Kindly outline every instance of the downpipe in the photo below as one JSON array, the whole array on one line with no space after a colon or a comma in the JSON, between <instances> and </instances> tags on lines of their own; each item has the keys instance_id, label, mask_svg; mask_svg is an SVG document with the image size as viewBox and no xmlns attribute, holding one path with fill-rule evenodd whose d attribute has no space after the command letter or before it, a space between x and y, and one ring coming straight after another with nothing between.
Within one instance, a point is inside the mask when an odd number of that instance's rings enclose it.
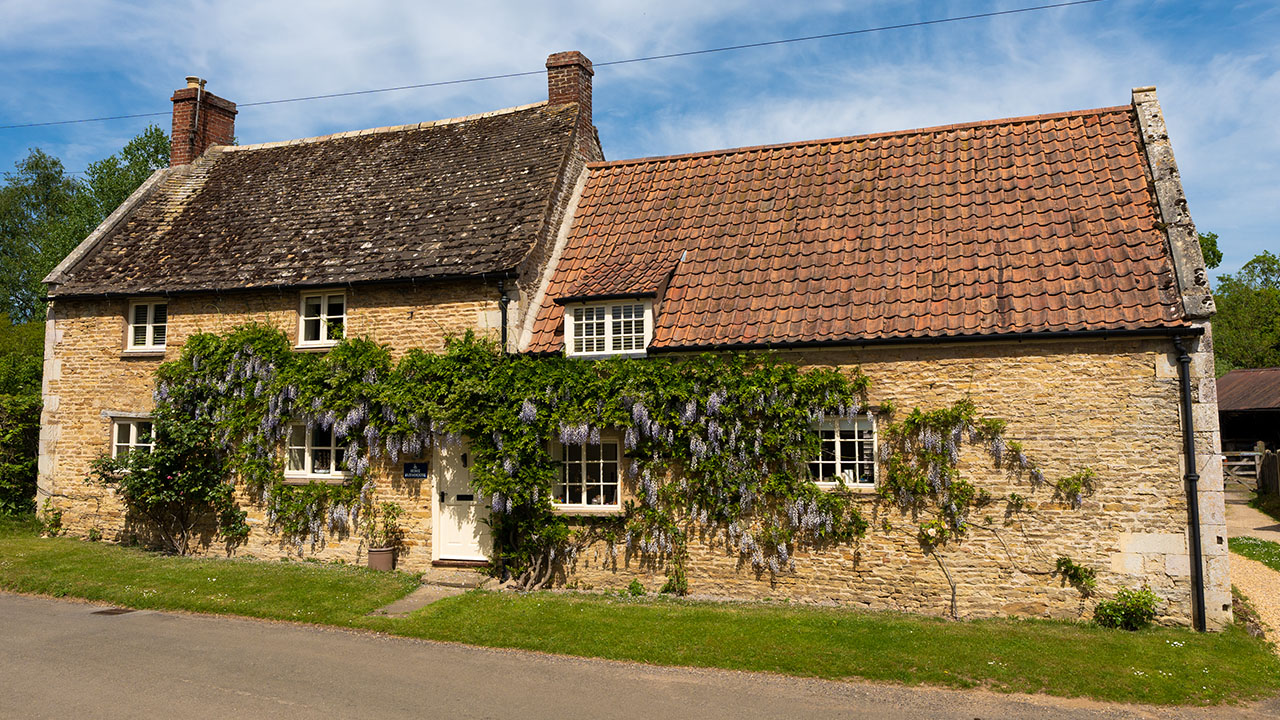
<instances>
[{"instance_id":1,"label":"downpipe","mask_svg":"<svg viewBox=\"0 0 1280 720\"><path fill-rule=\"evenodd\" d=\"M508 354L508 306L510 299L505 290L505 279L499 277L497 287L499 294L500 324L501 322L500 336L501 350L503 354Z\"/></svg>"},{"instance_id":2,"label":"downpipe","mask_svg":"<svg viewBox=\"0 0 1280 720\"><path fill-rule=\"evenodd\" d=\"M1195 629L1200 632L1206 632L1204 581L1198 497L1198 480L1194 441L1194 422L1192 412L1192 398L1190 380L1190 357L1183 337L1175 336L1173 340L1178 355L1183 423L1184 456L1186 467L1184 478L1187 495L1188 512L1190 528L1190 546L1191 578L1193 586L1193 620Z\"/></svg>"}]
</instances>

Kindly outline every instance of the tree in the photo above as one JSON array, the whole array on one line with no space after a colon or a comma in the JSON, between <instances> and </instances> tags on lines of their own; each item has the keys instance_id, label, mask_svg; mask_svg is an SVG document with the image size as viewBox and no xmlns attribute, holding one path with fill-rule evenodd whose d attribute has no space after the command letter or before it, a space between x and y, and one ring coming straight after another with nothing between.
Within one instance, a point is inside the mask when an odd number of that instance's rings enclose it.
<instances>
[{"instance_id":1,"label":"tree","mask_svg":"<svg viewBox=\"0 0 1280 720\"><path fill-rule=\"evenodd\" d=\"M0 312L7 312L12 319L21 322L36 316L44 267L51 269L58 260L48 261L52 256L62 257L57 247L60 243L51 239L54 229L65 224L70 216L73 199L79 190L77 182L66 175L62 162L38 149L33 149L27 158L17 163L17 173L6 173L4 185L0 189Z\"/></svg>"},{"instance_id":2,"label":"tree","mask_svg":"<svg viewBox=\"0 0 1280 720\"><path fill-rule=\"evenodd\" d=\"M16 165L16 172L6 173L0 191L0 312L6 313L17 323L43 316L43 278L158 168L168 166L169 144L167 136L157 126L151 126L126 144L119 153L89 165L83 181L70 177L60 160L36 149Z\"/></svg>"},{"instance_id":3,"label":"tree","mask_svg":"<svg viewBox=\"0 0 1280 720\"><path fill-rule=\"evenodd\" d=\"M36 489L37 449L41 403L40 391L43 338L43 325L38 323L13 326L5 315L0 314L0 515L31 512Z\"/></svg>"},{"instance_id":4,"label":"tree","mask_svg":"<svg viewBox=\"0 0 1280 720\"><path fill-rule=\"evenodd\" d=\"M1223 258L1223 254L1218 247L1218 234L1210 232L1208 233L1199 233L1199 241L1201 248L1203 258L1208 269L1213 269L1219 267Z\"/></svg>"},{"instance_id":5,"label":"tree","mask_svg":"<svg viewBox=\"0 0 1280 720\"><path fill-rule=\"evenodd\" d=\"M1237 274L1220 276L1214 293L1218 310L1213 322L1216 366L1219 375L1238 368L1280 367L1280 256L1265 251L1244 265Z\"/></svg>"}]
</instances>

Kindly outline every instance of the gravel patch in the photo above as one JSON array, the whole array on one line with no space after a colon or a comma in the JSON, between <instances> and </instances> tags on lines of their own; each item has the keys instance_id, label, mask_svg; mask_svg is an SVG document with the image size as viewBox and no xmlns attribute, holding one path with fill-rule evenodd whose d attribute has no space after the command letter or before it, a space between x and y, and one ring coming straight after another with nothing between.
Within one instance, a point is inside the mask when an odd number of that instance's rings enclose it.
<instances>
[{"instance_id":1,"label":"gravel patch","mask_svg":"<svg viewBox=\"0 0 1280 720\"><path fill-rule=\"evenodd\" d=\"M1258 614L1264 626L1266 638L1274 643L1280 639L1280 572L1276 572L1260 562L1231 553L1230 558L1230 568L1232 583L1239 591L1245 595ZM1280 652L1280 646L1273 644L1273 648Z\"/></svg>"}]
</instances>

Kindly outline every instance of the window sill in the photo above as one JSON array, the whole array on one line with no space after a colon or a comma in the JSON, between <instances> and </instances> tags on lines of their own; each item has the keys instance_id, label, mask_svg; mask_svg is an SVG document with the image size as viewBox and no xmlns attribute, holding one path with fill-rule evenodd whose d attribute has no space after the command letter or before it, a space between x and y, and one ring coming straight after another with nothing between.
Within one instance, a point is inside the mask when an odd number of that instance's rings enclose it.
<instances>
[{"instance_id":1,"label":"window sill","mask_svg":"<svg viewBox=\"0 0 1280 720\"><path fill-rule=\"evenodd\" d=\"M845 492L853 494L873 494L877 492L877 486L864 484L844 484L829 482L814 482L820 490L827 492Z\"/></svg>"},{"instance_id":2,"label":"window sill","mask_svg":"<svg viewBox=\"0 0 1280 720\"><path fill-rule=\"evenodd\" d=\"M571 359L594 360L600 360L614 357L631 358L643 358L647 357L647 351L632 351L628 352L620 351L618 352L588 353L572 353L566 352L565 356Z\"/></svg>"},{"instance_id":3,"label":"window sill","mask_svg":"<svg viewBox=\"0 0 1280 720\"><path fill-rule=\"evenodd\" d=\"M152 359L163 358L167 352L164 348L151 348L147 349L132 350L128 349L122 351L121 357L125 359Z\"/></svg>"},{"instance_id":4,"label":"window sill","mask_svg":"<svg viewBox=\"0 0 1280 720\"><path fill-rule=\"evenodd\" d=\"M329 351L336 346L339 342L329 342L325 343L312 343L295 345L293 349L297 352L312 352L321 353Z\"/></svg>"},{"instance_id":5,"label":"window sill","mask_svg":"<svg viewBox=\"0 0 1280 720\"><path fill-rule=\"evenodd\" d=\"M341 485L346 483L350 479L350 475L297 475L285 474L284 479L284 485L306 485L314 483L329 485Z\"/></svg>"},{"instance_id":6,"label":"window sill","mask_svg":"<svg viewBox=\"0 0 1280 720\"><path fill-rule=\"evenodd\" d=\"M602 516L621 515L624 509L619 505L609 506L564 505L552 505L552 513L556 515L569 516Z\"/></svg>"}]
</instances>

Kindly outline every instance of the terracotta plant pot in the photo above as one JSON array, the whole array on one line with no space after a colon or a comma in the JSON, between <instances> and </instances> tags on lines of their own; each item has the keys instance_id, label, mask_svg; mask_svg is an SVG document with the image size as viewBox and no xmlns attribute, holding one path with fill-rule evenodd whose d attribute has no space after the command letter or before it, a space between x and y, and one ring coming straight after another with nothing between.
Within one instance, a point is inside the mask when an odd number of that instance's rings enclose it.
<instances>
[{"instance_id":1,"label":"terracotta plant pot","mask_svg":"<svg viewBox=\"0 0 1280 720\"><path fill-rule=\"evenodd\" d=\"M380 571L389 571L394 568L395 552L395 547L387 547L383 548L369 548L368 555L367 565L369 569Z\"/></svg>"}]
</instances>

